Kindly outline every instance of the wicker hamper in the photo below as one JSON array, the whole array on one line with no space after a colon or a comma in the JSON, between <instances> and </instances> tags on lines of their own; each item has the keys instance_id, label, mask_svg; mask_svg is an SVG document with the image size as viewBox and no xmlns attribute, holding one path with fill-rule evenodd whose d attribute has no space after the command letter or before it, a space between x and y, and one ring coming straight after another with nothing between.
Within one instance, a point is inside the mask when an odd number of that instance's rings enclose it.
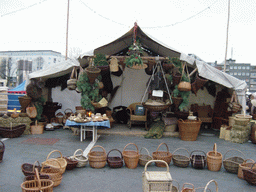
<instances>
[{"instance_id":1,"label":"wicker hamper","mask_svg":"<svg viewBox=\"0 0 256 192\"><path fill-rule=\"evenodd\" d=\"M0 143L1 144L0 147L0 162L2 162L3 157L5 149L5 146L3 142L1 140Z\"/></svg>"},{"instance_id":2,"label":"wicker hamper","mask_svg":"<svg viewBox=\"0 0 256 192\"><path fill-rule=\"evenodd\" d=\"M179 119L178 122L179 132L181 140L188 141L195 141L197 138L202 122L200 119L196 120L185 120Z\"/></svg>"},{"instance_id":3,"label":"wicker hamper","mask_svg":"<svg viewBox=\"0 0 256 192\"><path fill-rule=\"evenodd\" d=\"M196 169L203 169L206 165L206 155L204 151L198 150L194 150L196 151L192 151L190 155L191 166Z\"/></svg>"},{"instance_id":4,"label":"wicker hamper","mask_svg":"<svg viewBox=\"0 0 256 192\"><path fill-rule=\"evenodd\" d=\"M222 154L218 152L217 151L217 146L215 142L213 149L213 151L209 151L207 154L207 164L208 170L213 171L219 171L221 169L222 163Z\"/></svg>"},{"instance_id":5,"label":"wicker hamper","mask_svg":"<svg viewBox=\"0 0 256 192\"><path fill-rule=\"evenodd\" d=\"M180 167L185 168L189 166L190 160L189 156L190 154L188 150L184 148L180 148L176 149L173 153L172 160L173 158L173 164L176 166ZM188 156L183 155L179 154L174 154L179 150L185 150L188 154Z\"/></svg>"},{"instance_id":6,"label":"wicker hamper","mask_svg":"<svg viewBox=\"0 0 256 192\"><path fill-rule=\"evenodd\" d=\"M245 155L240 151L236 149L232 149L228 150L224 155L223 162L224 167L226 170L227 171L231 173L237 174L238 172L239 164L243 163L245 159ZM226 154L231 151L238 151L241 155L242 153L243 158L238 156L234 156L227 158L226 159Z\"/></svg>"},{"instance_id":7,"label":"wicker hamper","mask_svg":"<svg viewBox=\"0 0 256 192\"><path fill-rule=\"evenodd\" d=\"M127 168L134 169L138 166L139 158L139 150L136 144L132 143L128 143L124 148L122 152L122 153L124 160L125 165ZM134 150L126 150L126 148L130 145L134 145L136 147L136 151Z\"/></svg>"},{"instance_id":8,"label":"wicker hamper","mask_svg":"<svg viewBox=\"0 0 256 192\"><path fill-rule=\"evenodd\" d=\"M243 173L243 169L250 169L253 164L255 163L254 160L250 159L246 159L242 164L239 164L238 173L238 178L243 179L244 179ZM256 171L256 166L255 169Z\"/></svg>"},{"instance_id":9,"label":"wicker hamper","mask_svg":"<svg viewBox=\"0 0 256 192\"><path fill-rule=\"evenodd\" d=\"M165 161L161 160L151 160L146 163L143 174L142 175L143 188L143 192L158 191L172 191L172 179L171 175L169 171L169 167L167 163ZM154 162L156 163L160 163L164 164L167 170L165 171L149 171L147 170L147 166Z\"/></svg>"},{"instance_id":10,"label":"wicker hamper","mask_svg":"<svg viewBox=\"0 0 256 192\"><path fill-rule=\"evenodd\" d=\"M92 148L88 154L89 164L92 168L101 168L105 167L107 160L107 155L105 150L102 146L98 145L97 145L93 147ZM91 151L96 148L100 148L103 150L101 151Z\"/></svg>"},{"instance_id":11,"label":"wicker hamper","mask_svg":"<svg viewBox=\"0 0 256 192\"><path fill-rule=\"evenodd\" d=\"M123 165L123 156L121 152L122 151L120 151L117 149L113 149L109 151L107 155L107 162L109 166L109 167L114 168L121 168ZM122 157L116 156L112 156L108 155L113 151L118 151L116 152L120 153L120 156Z\"/></svg>"},{"instance_id":12,"label":"wicker hamper","mask_svg":"<svg viewBox=\"0 0 256 192\"><path fill-rule=\"evenodd\" d=\"M255 167L256 169L256 163L252 164L252 165L250 169L243 169L243 172L244 178L249 184L256 185L256 172Z\"/></svg>"},{"instance_id":13,"label":"wicker hamper","mask_svg":"<svg viewBox=\"0 0 256 192\"><path fill-rule=\"evenodd\" d=\"M139 164L142 166L145 166L148 161L153 160L153 159L152 155L151 157L149 151L144 147L143 146L140 150L139 160ZM142 149L146 150L147 154L143 154L141 153Z\"/></svg>"},{"instance_id":14,"label":"wicker hamper","mask_svg":"<svg viewBox=\"0 0 256 192\"><path fill-rule=\"evenodd\" d=\"M61 174L63 174L65 172L67 164L67 160L66 162L65 158L63 158L62 153L58 150L54 150L50 152L47 157L46 161L41 164L45 164L45 166L49 166L55 168L60 169ZM55 152L56 152L60 154L60 157L54 158L49 159L50 155L54 153ZM56 162L58 161L59 163Z\"/></svg>"},{"instance_id":15,"label":"wicker hamper","mask_svg":"<svg viewBox=\"0 0 256 192\"><path fill-rule=\"evenodd\" d=\"M156 151L152 153L153 159L158 160L163 160L169 165L171 163L172 157L172 153L169 152L169 149L167 144L165 143L161 143L158 147ZM167 149L167 151L158 151L161 145L165 145ZM165 164L164 164L160 162L156 162L156 164L155 162L156 166L161 167L165 167Z\"/></svg>"}]
</instances>

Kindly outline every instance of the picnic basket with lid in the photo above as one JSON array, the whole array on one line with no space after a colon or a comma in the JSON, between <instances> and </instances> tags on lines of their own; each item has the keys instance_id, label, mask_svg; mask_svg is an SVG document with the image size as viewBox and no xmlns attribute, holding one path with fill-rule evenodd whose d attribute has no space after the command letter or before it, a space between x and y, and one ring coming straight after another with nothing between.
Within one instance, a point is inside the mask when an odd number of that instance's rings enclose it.
<instances>
[{"instance_id":1,"label":"picnic basket with lid","mask_svg":"<svg viewBox=\"0 0 256 192\"><path fill-rule=\"evenodd\" d=\"M217 145L215 142L213 149L213 151L209 151L207 154L207 164L208 170L213 171L219 171L221 169L222 163L222 154L218 152L217 151Z\"/></svg>"},{"instance_id":2,"label":"picnic basket with lid","mask_svg":"<svg viewBox=\"0 0 256 192\"><path fill-rule=\"evenodd\" d=\"M206 155L204 151L199 150L195 150L191 152L190 157L191 166L196 169L201 169L205 168L206 164Z\"/></svg>"},{"instance_id":3,"label":"picnic basket with lid","mask_svg":"<svg viewBox=\"0 0 256 192\"><path fill-rule=\"evenodd\" d=\"M92 168L101 168L105 167L107 159L107 155L105 150L102 146L98 145L97 145L93 147L92 148L88 154L89 164ZM100 148L103 150L101 151L94 151L92 150L96 148Z\"/></svg>"},{"instance_id":4,"label":"picnic basket with lid","mask_svg":"<svg viewBox=\"0 0 256 192\"><path fill-rule=\"evenodd\" d=\"M83 155L83 150L81 149L77 149L74 153L74 155L70 158L75 160L79 162L78 163L76 166L77 167L84 167L86 166L88 162L88 158ZM76 154L80 151L82 153L78 154Z\"/></svg>"},{"instance_id":5,"label":"picnic basket with lid","mask_svg":"<svg viewBox=\"0 0 256 192\"><path fill-rule=\"evenodd\" d=\"M136 144L132 143L128 143L124 148L122 152L122 153L124 160L125 165L127 168L134 169L138 166L139 158L139 150ZM134 150L126 150L126 148L130 145L134 145L136 147L136 151Z\"/></svg>"},{"instance_id":6,"label":"picnic basket with lid","mask_svg":"<svg viewBox=\"0 0 256 192\"><path fill-rule=\"evenodd\" d=\"M245 159L245 155L239 150L235 149L231 149L229 150L224 154L223 163L224 167L228 172L237 174L238 172L239 164L243 163ZM227 158L226 157L227 153L231 151L236 151L240 153L243 157L243 158L240 156L234 156Z\"/></svg>"},{"instance_id":7,"label":"picnic basket with lid","mask_svg":"<svg viewBox=\"0 0 256 192\"><path fill-rule=\"evenodd\" d=\"M158 160L163 160L169 165L171 163L172 157L172 153L169 152L169 149L167 144L165 143L161 143L158 147L156 151L152 153L153 159ZM165 145L167 149L167 151L158 151L161 145ZM155 162L156 166L161 167L165 166L165 164L160 162L156 162L156 164Z\"/></svg>"},{"instance_id":8,"label":"picnic basket with lid","mask_svg":"<svg viewBox=\"0 0 256 192\"><path fill-rule=\"evenodd\" d=\"M45 164L43 165L48 166L55 168L60 169L61 174L63 174L65 172L67 164L67 160L66 162L65 158L63 158L62 153L58 150L54 150L50 152L47 157L46 161L41 164ZM54 158L49 159L50 155L54 153L56 152L60 154L60 157ZM56 162L58 161L59 163Z\"/></svg>"},{"instance_id":9,"label":"picnic basket with lid","mask_svg":"<svg viewBox=\"0 0 256 192\"><path fill-rule=\"evenodd\" d=\"M52 192L53 190L53 181L48 179L40 179L39 172L38 174L38 169L35 170L36 174L35 179L31 180L25 181L21 184L22 192Z\"/></svg>"},{"instance_id":10,"label":"picnic basket with lid","mask_svg":"<svg viewBox=\"0 0 256 192\"><path fill-rule=\"evenodd\" d=\"M195 190L194 185L190 183L184 183L182 187L182 188L181 192L194 192Z\"/></svg>"},{"instance_id":11,"label":"picnic basket with lid","mask_svg":"<svg viewBox=\"0 0 256 192\"><path fill-rule=\"evenodd\" d=\"M249 184L256 185L256 163L253 163L250 169L243 169L243 174L244 178Z\"/></svg>"},{"instance_id":12,"label":"picnic basket with lid","mask_svg":"<svg viewBox=\"0 0 256 192\"><path fill-rule=\"evenodd\" d=\"M148 161L153 160L153 158L150 154L148 150L144 147L143 146L140 150L139 159L139 165L144 166L145 166ZM146 150L147 154L143 154L141 153L142 149Z\"/></svg>"},{"instance_id":13,"label":"picnic basket with lid","mask_svg":"<svg viewBox=\"0 0 256 192\"><path fill-rule=\"evenodd\" d=\"M2 162L3 157L5 149L5 146L3 142L1 140L0 143L1 144L0 147L0 162Z\"/></svg>"},{"instance_id":14,"label":"picnic basket with lid","mask_svg":"<svg viewBox=\"0 0 256 192\"><path fill-rule=\"evenodd\" d=\"M243 179L244 179L243 173L243 169L250 169L251 167L255 162L254 160L250 159L245 159L243 163L239 164L238 173L238 178ZM256 171L256 166L255 169Z\"/></svg>"},{"instance_id":15,"label":"picnic basket with lid","mask_svg":"<svg viewBox=\"0 0 256 192\"><path fill-rule=\"evenodd\" d=\"M121 168L123 165L123 156L121 152L122 151L120 151L117 149L113 149L109 151L107 155L107 162L109 166L109 167L114 168ZM120 157L118 156L112 156L108 155L113 151L118 151L116 152L120 153Z\"/></svg>"},{"instance_id":16,"label":"picnic basket with lid","mask_svg":"<svg viewBox=\"0 0 256 192\"><path fill-rule=\"evenodd\" d=\"M173 161L173 164L178 167L182 167L185 168L189 166L190 160L189 155L190 155L188 150L184 148L177 148L173 153L172 157ZM179 150L185 150L188 154L188 156L183 155L179 154L174 154Z\"/></svg>"}]
</instances>

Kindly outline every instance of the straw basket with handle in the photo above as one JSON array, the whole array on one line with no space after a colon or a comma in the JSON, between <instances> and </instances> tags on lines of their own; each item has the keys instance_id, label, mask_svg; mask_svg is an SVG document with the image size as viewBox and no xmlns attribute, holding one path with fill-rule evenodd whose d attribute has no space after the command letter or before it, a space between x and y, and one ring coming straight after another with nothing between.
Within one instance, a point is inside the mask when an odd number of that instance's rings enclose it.
<instances>
[{"instance_id":1,"label":"straw basket with handle","mask_svg":"<svg viewBox=\"0 0 256 192\"><path fill-rule=\"evenodd\" d=\"M67 160L66 162L65 158L63 158L62 153L58 150L54 150L50 152L47 157L46 161L41 164L45 164L43 165L48 166L55 168L60 169L61 174L63 174L65 172L67 164ZM55 152L56 152L60 154L60 157L56 158L53 158L49 159L50 155L54 153ZM56 162L58 161L59 163Z\"/></svg>"},{"instance_id":2,"label":"straw basket with handle","mask_svg":"<svg viewBox=\"0 0 256 192\"><path fill-rule=\"evenodd\" d=\"M172 160L173 158L173 163L175 166L185 168L189 166L190 160L189 156L190 154L188 150L184 148L180 148L176 149L173 153ZM179 150L185 150L188 154L188 156L178 154L174 154Z\"/></svg>"},{"instance_id":3,"label":"straw basket with handle","mask_svg":"<svg viewBox=\"0 0 256 192\"><path fill-rule=\"evenodd\" d=\"M62 180L61 165L56 159L53 159L53 161L54 161L60 166L58 167L56 166L55 168L51 167L47 167L43 162L42 164L41 173L47 175L49 175L51 179L53 182L53 187L55 187L59 185L60 185L60 184Z\"/></svg>"},{"instance_id":4,"label":"straw basket with handle","mask_svg":"<svg viewBox=\"0 0 256 192\"><path fill-rule=\"evenodd\" d=\"M144 147L143 146L140 150L139 160L139 164L142 166L145 166L148 161L153 160L153 158L150 154L148 150ZM147 154L143 154L141 153L142 149L146 150Z\"/></svg>"},{"instance_id":5,"label":"straw basket with handle","mask_svg":"<svg viewBox=\"0 0 256 192\"><path fill-rule=\"evenodd\" d=\"M229 150L224 154L223 163L224 167L228 172L237 174L238 172L239 164L243 163L245 159L245 155L239 150L235 149L231 149ZM238 151L243 157L243 158L238 156L234 156L232 157L226 158L226 154L231 151Z\"/></svg>"},{"instance_id":6,"label":"straw basket with handle","mask_svg":"<svg viewBox=\"0 0 256 192\"><path fill-rule=\"evenodd\" d=\"M98 145L97 145L93 147L92 148L88 154L89 164L92 168L101 168L105 167L107 160L107 155L105 150L102 146ZM94 151L92 150L96 148L100 148L103 150L101 151Z\"/></svg>"},{"instance_id":7,"label":"straw basket with handle","mask_svg":"<svg viewBox=\"0 0 256 192\"><path fill-rule=\"evenodd\" d=\"M206 185L204 189L204 192L207 192L209 184L213 182L215 183L216 188L216 192L218 192L218 185L216 181L214 180L210 180Z\"/></svg>"},{"instance_id":8,"label":"straw basket with handle","mask_svg":"<svg viewBox=\"0 0 256 192\"><path fill-rule=\"evenodd\" d=\"M56 120L57 118L58 123L62 124L63 123L64 115L62 112L59 112L55 114Z\"/></svg>"},{"instance_id":9,"label":"straw basket with handle","mask_svg":"<svg viewBox=\"0 0 256 192\"><path fill-rule=\"evenodd\" d=\"M122 151L120 151L117 149L113 149L109 151L107 155L107 162L109 166L109 167L114 168L121 168L123 165L123 156L121 152ZM120 155L120 157L118 156L112 156L108 155L113 151L117 151Z\"/></svg>"},{"instance_id":10,"label":"straw basket with handle","mask_svg":"<svg viewBox=\"0 0 256 192\"><path fill-rule=\"evenodd\" d=\"M247 170L251 168L251 167L255 162L255 161L251 159L247 159L241 164L239 164L238 173L238 178L243 179L244 179L243 173L243 169L247 169ZM256 166L255 169L256 171Z\"/></svg>"},{"instance_id":11,"label":"straw basket with handle","mask_svg":"<svg viewBox=\"0 0 256 192\"><path fill-rule=\"evenodd\" d=\"M134 169L138 166L139 158L139 150L136 144L132 143L128 143L124 148L122 152L123 157L124 159L125 165L127 168ZM126 150L126 148L130 145L134 145L136 147L136 151L132 150Z\"/></svg>"},{"instance_id":12,"label":"straw basket with handle","mask_svg":"<svg viewBox=\"0 0 256 192\"><path fill-rule=\"evenodd\" d=\"M48 179L40 179L39 173L37 168L35 171L36 172L36 176L34 180L32 180L26 181L21 184L22 192L52 192L53 190L53 181Z\"/></svg>"},{"instance_id":13,"label":"straw basket with handle","mask_svg":"<svg viewBox=\"0 0 256 192\"><path fill-rule=\"evenodd\" d=\"M182 187L182 188L181 192L195 192L195 189L193 184L189 183L184 183Z\"/></svg>"},{"instance_id":14,"label":"straw basket with handle","mask_svg":"<svg viewBox=\"0 0 256 192\"><path fill-rule=\"evenodd\" d=\"M38 124L38 122L36 119L35 125L31 125L31 134L43 134L44 129L44 125Z\"/></svg>"},{"instance_id":15,"label":"straw basket with handle","mask_svg":"<svg viewBox=\"0 0 256 192\"><path fill-rule=\"evenodd\" d=\"M81 149L77 149L74 153L74 154L71 158L79 162L78 163L76 166L77 167L84 167L86 166L88 162L88 158L83 155L83 150ZM78 154L76 154L80 151L82 153Z\"/></svg>"},{"instance_id":16,"label":"straw basket with handle","mask_svg":"<svg viewBox=\"0 0 256 192\"><path fill-rule=\"evenodd\" d=\"M213 171L219 171L221 169L222 163L222 154L218 152L217 151L217 145L215 142L213 149L213 151L209 151L207 154L207 164L208 170Z\"/></svg>"},{"instance_id":17,"label":"straw basket with handle","mask_svg":"<svg viewBox=\"0 0 256 192\"><path fill-rule=\"evenodd\" d=\"M172 153L169 152L169 149L167 144L165 143L161 143L158 147L156 151L152 153L153 159L158 160L163 160L169 165L172 159ZM165 145L167 149L167 151L158 151L161 145ZM162 167L166 165L160 162L156 162L155 164L157 165L155 166Z\"/></svg>"},{"instance_id":18,"label":"straw basket with handle","mask_svg":"<svg viewBox=\"0 0 256 192\"><path fill-rule=\"evenodd\" d=\"M195 150L191 152L190 157L191 164L193 168L198 169L203 169L206 165L206 155L204 151L199 150Z\"/></svg>"},{"instance_id":19,"label":"straw basket with handle","mask_svg":"<svg viewBox=\"0 0 256 192\"><path fill-rule=\"evenodd\" d=\"M41 169L41 167L39 161L35 161L35 163L33 164L28 163L24 163L21 165L21 169L25 177L26 176L34 176L35 174L35 168L39 169L39 173Z\"/></svg>"},{"instance_id":20,"label":"straw basket with handle","mask_svg":"<svg viewBox=\"0 0 256 192\"><path fill-rule=\"evenodd\" d=\"M244 178L249 184L256 185L256 163L253 163L250 169L243 169L243 172Z\"/></svg>"}]
</instances>

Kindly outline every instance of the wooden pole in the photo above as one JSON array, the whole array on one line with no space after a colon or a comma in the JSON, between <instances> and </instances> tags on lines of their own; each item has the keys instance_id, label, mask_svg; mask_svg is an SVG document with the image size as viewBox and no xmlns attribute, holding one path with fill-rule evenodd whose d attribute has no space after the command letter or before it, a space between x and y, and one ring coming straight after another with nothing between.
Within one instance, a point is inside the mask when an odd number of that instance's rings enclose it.
<instances>
[{"instance_id":1,"label":"wooden pole","mask_svg":"<svg viewBox=\"0 0 256 192\"><path fill-rule=\"evenodd\" d=\"M224 68L223 70L225 73L226 69L226 64L227 56L228 42L228 36L229 26L230 12L230 0L228 2L228 14L227 27L226 42L226 46L225 55Z\"/></svg>"},{"instance_id":2,"label":"wooden pole","mask_svg":"<svg viewBox=\"0 0 256 192\"><path fill-rule=\"evenodd\" d=\"M69 20L69 4L70 0L68 0L67 13L67 21L66 36L66 55L65 59L67 60L68 54L68 34Z\"/></svg>"}]
</instances>

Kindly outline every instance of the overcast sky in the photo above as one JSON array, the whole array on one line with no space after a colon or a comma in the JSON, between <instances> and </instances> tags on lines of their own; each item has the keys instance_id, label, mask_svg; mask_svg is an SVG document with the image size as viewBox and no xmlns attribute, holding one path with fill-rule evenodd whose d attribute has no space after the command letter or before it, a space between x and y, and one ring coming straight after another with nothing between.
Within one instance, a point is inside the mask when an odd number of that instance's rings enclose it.
<instances>
[{"instance_id":1,"label":"overcast sky","mask_svg":"<svg viewBox=\"0 0 256 192\"><path fill-rule=\"evenodd\" d=\"M198 56L206 62L212 62L216 61L220 63L224 61L225 57L228 8L228 0L163 0L159 1L147 0L131 0L127 1L115 0L70 0L69 34L68 39L69 41L68 48L79 48L82 52L86 52L115 40L131 29L136 21L143 31L167 45L187 54L192 53ZM60 52L65 56L66 46L67 4L68 0L0 0L0 22L1 26L0 35L0 51L31 50L51 50ZM256 65L255 57L256 33L256 5L255 0L231 0L228 46L228 54L227 59L231 58L236 60L239 63L249 63Z\"/></svg>"}]
</instances>

